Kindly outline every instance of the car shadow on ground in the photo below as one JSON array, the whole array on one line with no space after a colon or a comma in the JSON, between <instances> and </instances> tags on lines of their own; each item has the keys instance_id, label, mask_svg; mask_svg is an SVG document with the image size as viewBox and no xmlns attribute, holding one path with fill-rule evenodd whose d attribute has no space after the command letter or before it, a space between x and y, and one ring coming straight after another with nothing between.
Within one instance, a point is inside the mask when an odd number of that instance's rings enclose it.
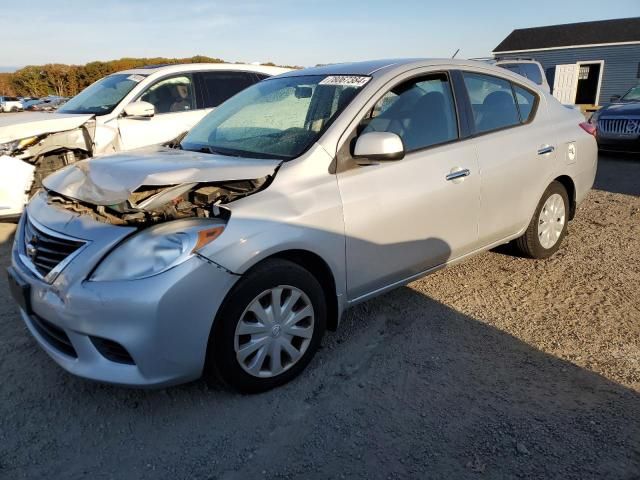
<instances>
[{"instance_id":1,"label":"car shadow on ground","mask_svg":"<svg viewBox=\"0 0 640 480\"><path fill-rule=\"evenodd\" d=\"M54 364L29 335L14 306L3 300L0 310L3 341L0 345L0 441L0 470L7 476L78 478L97 472L113 478L330 478L458 478L484 474L490 477L565 478L631 478L640 471L640 395L605 378L540 351L512 336L434 300L406 286L349 310L337 333L328 335L310 367L294 382L261 395L244 396L198 381L187 385L156 391L133 390L90 382L69 375ZM0 289L6 290L6 280L1 278Z\"/></svg>"},{"instance_id":2,"label":"car shadow on ground","mask_svg":"<svg viewBox=\"0 0 640 480\"><path fill-rule=\"evenodd\" d=\"M601 154L599 155L597 176L593 188L610 192L631 195L640 196L640 154Z\"/></svg>"}]
</instances>

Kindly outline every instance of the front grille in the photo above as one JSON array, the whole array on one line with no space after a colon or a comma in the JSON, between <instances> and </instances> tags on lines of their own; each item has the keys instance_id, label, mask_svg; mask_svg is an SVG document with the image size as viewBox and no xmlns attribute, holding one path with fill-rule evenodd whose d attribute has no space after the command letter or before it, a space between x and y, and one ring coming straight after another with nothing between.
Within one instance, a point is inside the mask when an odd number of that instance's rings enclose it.
<instances>
[{"instance_id":1,"label":"front grille","mask_svg":"<svg viewBox=\"0 0 640 480\"><path fill-rule=\"evenodd\" d=\"M631 135L640 134L640 118L636 119L622 118L608 118L604 119L599 119L598 124L598 130L602 133L606 134L627 135Z\"/></svg>"},{"instance_id":2,"label":"front grille","mask_svg":"<svg viewBox=\"0 0 640 480\"><path fill-rule=\"evenodd\" d=\"M134 362L131 356L125 348L117 342L103 338L90 336L90 339L98 351L107 359L117 363L134 365Z\"/></svg>"},{"instance_id":3,"label":"front grille","mask_svg":"<svg viewBox=\"0 0 640 480\"><path fill-rule=\"evenodd\" d=\"M42 337L53 347L71 357L77 358L77 354L67 334L60 328L34 314L31 314L30 318L35 328Z\"/></svg>"},{"instance_id":4,"label":"front grille","mask_svg":"<svg viewBox=\"0 0 640 480\"><path fill-rule=\"evenodd\" d=\"M72 239L50 231L46 233L43 228L37 227L28 217L25 219L24 234L24 253L27 259L42 277L46 277L53 269L59 265L72 254L85 244L84 241Z\"/></svg>"}]
</instances>

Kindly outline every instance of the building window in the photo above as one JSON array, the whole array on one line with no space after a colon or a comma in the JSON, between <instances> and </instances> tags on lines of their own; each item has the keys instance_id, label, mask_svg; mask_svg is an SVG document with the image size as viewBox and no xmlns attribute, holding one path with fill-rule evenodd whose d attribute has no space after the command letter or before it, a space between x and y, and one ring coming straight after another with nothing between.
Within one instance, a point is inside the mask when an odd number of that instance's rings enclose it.
<instances>
[{"instance_id":1,"label":"building window","mask_svg":"<svg viewBox=\"0 0 640 480\"><path fill-rule=\"evenodd\" d=\"M583 66L580 66L579 69L578 80L584 80L588 79L589 75L589 71L590 67L587 65Z\"/></svg>"}]
</instances>

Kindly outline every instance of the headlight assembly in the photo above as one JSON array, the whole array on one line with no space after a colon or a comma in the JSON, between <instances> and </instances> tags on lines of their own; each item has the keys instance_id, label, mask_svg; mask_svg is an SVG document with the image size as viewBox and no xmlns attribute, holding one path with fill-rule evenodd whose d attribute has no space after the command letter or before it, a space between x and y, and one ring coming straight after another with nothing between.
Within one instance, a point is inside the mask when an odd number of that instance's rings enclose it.
<instances>
[{"instance_id":1,"label":"headlight assembly","mask_svg":"<svg viewBox=\"0 0 640 480\"><path fill-rule=\"evenodd\" d=\"M18 151L26 147L31 145L37 141L39 137L33 136L34 137L23 138L25 139L16 140L0 144L0 155L11 155L13 152Z\"/></svg>"},{"instance_id":2,"label":"headlight assembly","mask_svg":"<svg viewBox=\"0 0 640 480\"><path fill-rule=\"evenodd\" d=\"M190 219L170 222L151 227L133 235L118 246L102 260L90 278L91 281L109 281L142 279L164 272L182 263L193 256L197 250L216 239L224 231L225 225L218 222L213 223L209 220Z\"/></svg>"}]
</instances>

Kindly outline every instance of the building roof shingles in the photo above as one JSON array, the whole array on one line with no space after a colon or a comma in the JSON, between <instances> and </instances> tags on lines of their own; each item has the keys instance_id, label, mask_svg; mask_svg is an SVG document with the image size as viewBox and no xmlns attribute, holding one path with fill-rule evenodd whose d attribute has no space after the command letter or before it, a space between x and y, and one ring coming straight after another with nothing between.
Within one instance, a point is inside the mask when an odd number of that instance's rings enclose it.
<instances>
[{"instance_id":1,"label":"building roof shingles","mask_svg":"<svg viewBox=\"0 0 640 480\"><path fill-rule=\"evenodd\" d=\"M494 50L495 53L510 51L530 50L569 46L607 44L640 41L640 17L557 25L513 30Z\"/></svg>"}]
</instances>

